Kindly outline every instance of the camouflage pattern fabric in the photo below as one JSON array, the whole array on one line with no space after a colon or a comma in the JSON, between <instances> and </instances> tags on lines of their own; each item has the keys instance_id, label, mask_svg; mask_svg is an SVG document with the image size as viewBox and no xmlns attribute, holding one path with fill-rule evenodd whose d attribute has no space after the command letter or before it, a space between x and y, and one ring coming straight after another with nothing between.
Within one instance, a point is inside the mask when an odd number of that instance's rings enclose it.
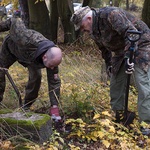
<instances>
[{"instance_id":1,"label":"camouflage pattern fabric","mask_svg":"<svg viewBox=\"0 0 150 150\"><path fill-rule=\"evenodd\" d=\"M49 40L47 39L43 36L43 35L38 32L34 31L36 30L27 29L24 24L20 18L11 18L11 22L10 35L11 39L13 39L13 40L17 45L21 46L28 45L28 44L38 46L39 42L43 41L44 40Z\"/></svg>"},{"instance_id":2,"label":"camouflage pattern fabric","mask_svg":"<svg viewBox=\"0 0 150 150\"><path fill-rule=\"evenodd\" d=\"M0 32L9 30L10 34L6 37L2 45L2 48L0 49L0 101L2 101L5 87L5 74L3 70L1 68L3 68L8 69L16 60L24 66L28 68L29 74L29 79L26 87L25 96L25 101L28 102L37 98L41 82L41 73L40 69L45 67L42 62L39 62L35 61L35 54L37 50L39 43L48 39L46 38L41 34L40 33L30 29L27 29L20 18L12 18L0 23ZM58 104L57 100L59 97L60 92L59 91L61 82L59 76L58 79L54 79L54 74L58 74L58 67L56 67L52 70L48 68L47 69L47 73L49 94L50 100L52 105L56 105Z\"/></svg>"},{"instance_id":3,"label":"camouflage pattern fabric","mask_svg":"<svg viewBox=\"0 0 150 150\"><path fill-rule=\"evenodd\" d=\"M117 73L122 63L125 56L127 55L130 44L126 36L126 31L129 30L137 30L142 32L141 39L136 43L137 47L135 54L135 64L139 65L146 73L150 64L150 30L146 24L142 21L129 13L120 8L112 7L103 7L105 8L96 9L92 9L93 13L93 33L92 37L95 41L99 47L102 52L102 55L105 60L106 63L108 67L108 65L112 64L113 68L112 70L113 74Z\"/></svg>"}]
</instances>

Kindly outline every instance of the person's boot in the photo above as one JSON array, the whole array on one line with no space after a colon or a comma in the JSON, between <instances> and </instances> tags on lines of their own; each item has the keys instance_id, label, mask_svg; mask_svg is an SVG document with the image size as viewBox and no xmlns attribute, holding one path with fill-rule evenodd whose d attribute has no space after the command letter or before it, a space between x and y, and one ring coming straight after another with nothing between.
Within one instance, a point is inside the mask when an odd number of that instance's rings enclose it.
<instances>
[{"instance_id":1,"label":"person's boot","mask_svg":"<svg viewBox=\"0 0 150 150\"><path fill-rule=\"evenodd\" d=\"M36 101L34 100L30 100L32 101L26 100L25 99L24 104L22 107L25 111L30 110L31 105Z\"/></svg>"}]
</instances>

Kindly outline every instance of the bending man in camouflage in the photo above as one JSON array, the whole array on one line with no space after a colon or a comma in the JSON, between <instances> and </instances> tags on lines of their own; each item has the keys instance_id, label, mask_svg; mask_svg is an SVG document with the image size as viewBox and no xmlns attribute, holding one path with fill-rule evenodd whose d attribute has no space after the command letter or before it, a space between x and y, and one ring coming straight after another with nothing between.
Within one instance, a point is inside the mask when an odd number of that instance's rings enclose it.
<instances>
[{"instance_id":1,"label":"bending man in camouflage","mask_svg":"<svg viewBox=\"0 0 150 150\"><path fill-rule=\"evenodd\" d=\"M71 20L74 24L76 30L80 29L82 31L88 32L94 40L98 46L102 53L102 56L105 61L108 74L111 67L111 74L110 93L111 101L110 103L112 108L116 113L117 120L119 120L118 115L121 111L123 114L124 106L125 94L125 90L127 74L133 74L135 78L138 91L138 110L140 121L144 121L150 125L150 30L144 22L125 11L120 8L114 7L108 7L97 9L91 9L87 6L82 8L78 10L72 15ZM128 55L130 44L129 40L127 39L126 32L128 30L137 30L142 32L141 38L136 44L137 48L134 55L134 63L130 64L129 61ZM143 134L150 135L150 129L143 129Z\"/></svg>"},{"instance_id":2,"label":"bending man in camouflage","mask_svg":"<svg viewBox=\"0 0 150 150\"><path fill-rule=\"evenodd\" d=\"M61 119L60 114L59 116L58 101L60 94L60 86L61 82L59 77L58 74L58 66L61 62L62 58L62 53L60 49L51 41L46 38L41 34L40 33L33 30L27 29L20 18L12 18L8 20L0 23L0 32L9 30L10 34L6 37L2 45L0 52L0 102L2 101L4 92L5 90L5 74L3 69L7 69L16 61L17 61L24 66L28 68L29 74L29 78L25 91L24 105L23 108L25 109L29 109L29 108L33 103L38 96L38 92L40 87L41 81L41 68L46 68L47 72L48 85L49 91L49 95L51 103L50 114L52 115L53 119L57 119L57 120Z\"/></svg>"}]
</instances>

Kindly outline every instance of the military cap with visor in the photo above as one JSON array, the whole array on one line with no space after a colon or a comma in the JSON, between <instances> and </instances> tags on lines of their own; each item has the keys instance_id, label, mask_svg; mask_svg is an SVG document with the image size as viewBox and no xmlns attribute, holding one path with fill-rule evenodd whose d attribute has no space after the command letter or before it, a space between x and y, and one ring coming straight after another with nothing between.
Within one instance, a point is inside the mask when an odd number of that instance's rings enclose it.
<instances>
[{"instance_id":1,"label":"military cap with visor","mask_svg":"<svg viewBox=\"0 0 150 150\"><path fill-rule=\"evenodd\" d=\"M76 31L80 29L82 21L82 20L87 13L91 10L89 6L85 6L87 7L82 7L75 11L70 20L73 24L74 24L75 28Z\"/></svg>"}]
</instances>

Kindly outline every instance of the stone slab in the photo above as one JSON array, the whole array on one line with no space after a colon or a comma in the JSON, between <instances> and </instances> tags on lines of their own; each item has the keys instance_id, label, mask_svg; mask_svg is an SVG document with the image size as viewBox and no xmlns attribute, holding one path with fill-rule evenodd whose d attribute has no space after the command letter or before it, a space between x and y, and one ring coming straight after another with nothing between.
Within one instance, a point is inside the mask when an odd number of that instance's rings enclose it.
<instances>
[{"instance_id":1,"label":"stone slab","mask_svg":"<svg viewBox=\"0 0 150 150\"><path fill-rule=\"evenodd\" d=\"M0 110L0 133L1 137L3 137L7 138L13 136L22 136L22 137L35 142L42 143L48 140L49 140L50 137L52 133L52 123L51 118L49 115L45 114L41 114L29 112L17 111L15 112L10 110L2 109L4 110Z\"/></svg>"}]
</instances>

